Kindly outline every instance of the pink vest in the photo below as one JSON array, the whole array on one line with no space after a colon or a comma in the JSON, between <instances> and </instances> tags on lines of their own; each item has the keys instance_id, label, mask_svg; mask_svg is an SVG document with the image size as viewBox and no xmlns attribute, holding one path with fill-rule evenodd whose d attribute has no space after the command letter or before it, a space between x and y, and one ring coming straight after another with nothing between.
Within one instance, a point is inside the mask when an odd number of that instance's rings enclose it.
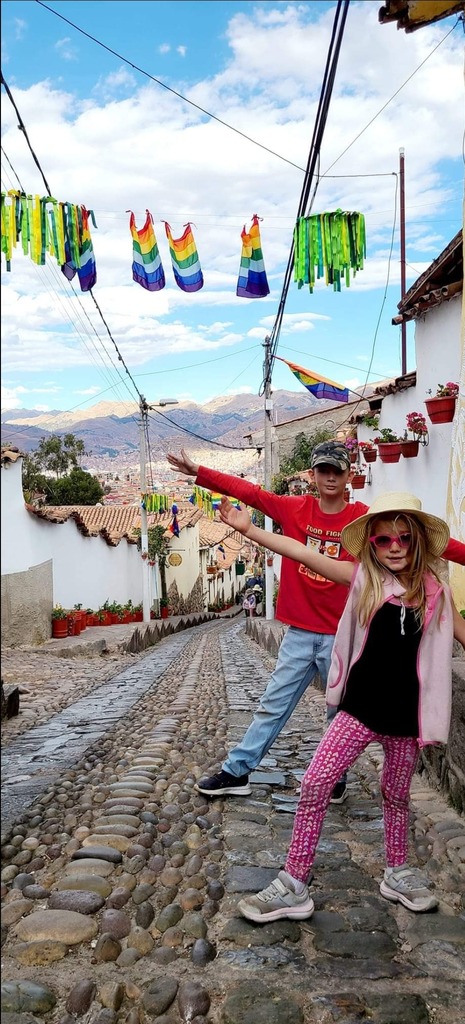
<instances>
[{"instance_id":1,"label":"pink vest","mask_svg":"<svg viewBox=\"0 0 465 1024\"><path fill-rule=\"evenodd\" d=\"M446 743L449 731L451 710L452 673L453 621L451 597L449 587L440 585L429 572L425 577L426 595L426 610L424 626L418 652L417 667L420 694L419 701L419 747L434 743ZM326 693L327 703L332 706L338 706L342 698L350 669L359 658L363 650L371 621L365 626L360 625L357 612L358 603L364 581L364 569L360 566L354 575L347 602L339 623L334 643ZM383 603L393 597L398 598L406 592L394 577L390 576L383 581L384 596ZM387 695L380 693L380 701ZM444 597L441 609L441 593ZM372 683L376 687L376 678Z\"/></svg>"}]
</instances>

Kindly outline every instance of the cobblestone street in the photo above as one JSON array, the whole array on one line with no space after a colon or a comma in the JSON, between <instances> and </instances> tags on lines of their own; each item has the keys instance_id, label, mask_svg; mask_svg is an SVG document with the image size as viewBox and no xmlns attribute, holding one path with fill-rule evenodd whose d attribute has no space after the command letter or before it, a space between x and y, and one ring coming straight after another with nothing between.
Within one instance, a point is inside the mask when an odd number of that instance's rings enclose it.
<instances>
[{"instance_id":1,"label":"cobblestone street","mask_svg":"<svg viewBox=\"0 0 465 1024\"><path fill-rule=\"evenodd\" d=\"M6 1024L30 1024L34 1021L97 1024L139 1024L154 1020L161 1024L379 1024L463 1024L465 1000L465 823L419 775L413 779L411 815L411 864L423 867L435 885L440 904L437 912L416 915L383 899L378 891L384 865L382 820L378 780L382 751L373 744L349 772L349 800L328 810L311 884L316 913L308 921L279 921L262 926L249 923L236 910L241 895L267 886L282 865L292 829L299 781L321 735L325 719L324 696L311 687L259 769L251 775L252 796L208 800L193 789L198 778L219 765L229 746L240 738L265 687L275 659L247 635L243 618L215 620L172 634L145 652L55 658L51 653L7 652L3 679L22 679L29 693L21 697L20 716L5 723L3 734L2 884L2 1011Z\"/></svg>"}]
</instances>

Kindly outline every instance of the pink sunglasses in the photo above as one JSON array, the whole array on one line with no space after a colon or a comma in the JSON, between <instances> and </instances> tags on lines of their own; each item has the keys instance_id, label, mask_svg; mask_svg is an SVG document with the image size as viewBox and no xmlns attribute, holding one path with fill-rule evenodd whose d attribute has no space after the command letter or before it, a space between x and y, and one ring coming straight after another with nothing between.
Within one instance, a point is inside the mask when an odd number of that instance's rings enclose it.
<instances>
[{"instance_id":1,"label":"pink sunglasses","mask_svg":"<svg viewBox=\"0 0 465 1024\"><path fill-rule=\"evenodd\" d=\"M376 548L383 549L389 549L393 543L397 543L401 548L409 548L411 541L411 533L404 532L393 536L385 535L370 536L369 540Z\"/></svg>"}]
</instances>

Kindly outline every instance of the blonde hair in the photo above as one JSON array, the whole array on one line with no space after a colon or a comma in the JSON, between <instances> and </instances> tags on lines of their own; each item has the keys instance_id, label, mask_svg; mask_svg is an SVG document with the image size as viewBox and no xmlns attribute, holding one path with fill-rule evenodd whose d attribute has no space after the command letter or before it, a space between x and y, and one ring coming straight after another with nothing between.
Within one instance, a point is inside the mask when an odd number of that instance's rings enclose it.
<instances>
[{"instance_id":1,"label":"blonde hair","mask_svg":"<svg viewBox=\"0 0 465 1024\"><path fill-rule=\"evenodd\" d=\"M387 512L379 514L368 520L360 553L360 561L365 571L366 577L358 604L358 613L360 624L364 627L383 602L383 584L387 570L381 565L376 556L376 551L369 539L378 521L391 522L396 531L399 519L405 522L411 535L411 542L409 548L410 564L402 574L407 580L405 591L405 601L414 608L419 629L423 626L426 608L425 575L429 571L440 584L441 582L436 569L436 560L429 550L427 536L423 523L413 515L402 512L397 514Z\"/></svg>"}]
</instances>

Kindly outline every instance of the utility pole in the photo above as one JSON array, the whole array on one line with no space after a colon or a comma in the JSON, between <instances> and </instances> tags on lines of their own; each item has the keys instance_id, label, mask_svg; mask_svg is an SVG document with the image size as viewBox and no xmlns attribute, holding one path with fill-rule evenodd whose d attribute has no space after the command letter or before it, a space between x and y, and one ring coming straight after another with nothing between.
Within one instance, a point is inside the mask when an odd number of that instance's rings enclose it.
<instances>
[{"instance_id":1,"label":"utility pole","mask_svg":"<svg viewBox=\"0 0 465 1024\"><path fill-rule=\"evenodd\" d=\"M406 256L405 233L405 169L404 148L400 148L399 153L400 160L399 167L400 203L400 263L401 285L401 301L406 293ZM407 373L407 328L406 321L402 318L401 327L401 372L403 376Z\"/></svg>"},{"instance_id":2,"label":"utility pole","mask_svg":"<svg viewBox=\"0 0 465 1024\"><path fill-rule=\"evenodd\" d=\"M148 558L148 529L147 510L145 504L141 499L141 547L142 561L143 585L143 622L149 622L152 603L152 578ZM140 450L140 487L141 495L145 494L147 489L146 480L146 440L149 409L155 409L159 406L163 407L170 405L179 404L177 399L162 399L157 403L149 405L142 394L139 402L140 415L139 428Z\"/></svg>"},{"instance_id":3,"label":"utility pole","mask_svg":"<svg viewBox=\"0 0 465 1024\"><path fill-rule=\"evenodd\" d=\"M142 496L146 494L146 431L148 415L148 406L144 396L141 396L139 406L140 414L139 429L140 451L140 481L141 503L141 544L143 585L142 589L143 595L143 622L150 622L151 600L151 589L150 568L148 562L148 526L146 505Z\"/></svg>"},{"instance_id":4,"label":"utility pole","mask_svg":"<svg viewBox=\"0 0 465 1024\"><path fill-rule=\"evenodd\" d=\"M272 470L272 414L273 406L271 384L271 338L267 336L264 343L265 352L264 375L265 388L264 393L265 405L264 436L264 484L265 490L271 490ZM265 613L267 621L274 619L273 595L274 585L274 576L273 565L268 565L268 557L265 557ZM265 516L265 530L272 532L273 522L269 516Z\"/></svg>"}]
</instances>

